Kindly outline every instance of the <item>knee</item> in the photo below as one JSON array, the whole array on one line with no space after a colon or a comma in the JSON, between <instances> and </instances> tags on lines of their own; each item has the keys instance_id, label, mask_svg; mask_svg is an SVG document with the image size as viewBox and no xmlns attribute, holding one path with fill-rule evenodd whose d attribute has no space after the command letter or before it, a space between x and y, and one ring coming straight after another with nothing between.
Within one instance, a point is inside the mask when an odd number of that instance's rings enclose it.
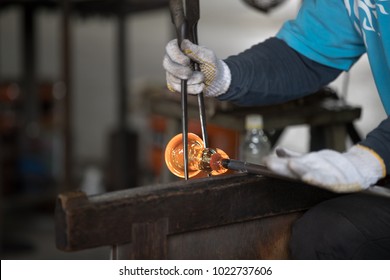
<instances>
[{"instance_id":1,"label":"knee","mask_svg":"<svg viewBox=\"0 0 390 280\"><path fill-rule=\"evenodd\" d=\"M292 230L290 244L290 251L292 259L317 259L319 258L317 254L318 250L318 244L321 244L321 240L325 238L323 228L324 230L324 221L322 217L318 217L324 215L324 213L319 213L314 209L312 209L307 212L299 219L294 223Z\"/></svg>"},{"instance_id":2,"label":"knee","mask_svg":"<svg viewBox=\"0 0 390 280\"><path fill-rule=\"evenodd\" d=\"M347 235L348 237L354 239L353 244L357 244L361 242L362 237L360 232L357 232L356 228L340 213L325 204L323 205L319 205L306 212L293 226L290 244L290 251L292 259L302 259L306 260L311 259L343 259L348 258L354 247L344 241Z\"/></svg>"}]
</instances>

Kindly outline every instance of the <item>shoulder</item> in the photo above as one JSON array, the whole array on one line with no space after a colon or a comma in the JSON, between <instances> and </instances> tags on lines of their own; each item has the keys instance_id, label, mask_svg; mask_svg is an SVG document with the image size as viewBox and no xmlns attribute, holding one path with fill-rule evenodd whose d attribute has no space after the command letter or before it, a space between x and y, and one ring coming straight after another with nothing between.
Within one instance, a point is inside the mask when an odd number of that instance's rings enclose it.
<instances>
[{"instance_id":1,"label":"shoulder","mask_svg":"<svg viewBox=\"0 0 390 280\"><path fill-rule=\"evenodd\" d=\"M286 22L278 33L277 37L287 42L291 47L315 61L325 65L343 70L348 70L361 55L365 52L365 48L363 39L354 25L348 10L351 3L349 0L307 0L302 2L302 5L295 19Z\"/></svg>"}]
</instances>

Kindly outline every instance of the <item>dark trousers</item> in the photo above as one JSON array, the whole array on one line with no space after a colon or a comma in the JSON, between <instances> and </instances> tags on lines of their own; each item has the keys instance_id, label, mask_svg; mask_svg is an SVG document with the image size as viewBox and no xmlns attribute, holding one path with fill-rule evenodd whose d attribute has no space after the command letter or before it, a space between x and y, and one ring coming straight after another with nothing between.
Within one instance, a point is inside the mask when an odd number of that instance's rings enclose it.
<instances>
[{"instance_id":1,"label":"dark trousers","mask_svg":"<svg viewBox=\"0 0 390 280\"><path fill-rule=\"evenodd\" d=\"M321 203L317 205L305 213L293 226L292 237L290 245L291 253L293 259L301 259L305 260L314 259L383 259L390 260L390 198L368 194L361 193L341 196Z\"/></svg>"}]
</instances>

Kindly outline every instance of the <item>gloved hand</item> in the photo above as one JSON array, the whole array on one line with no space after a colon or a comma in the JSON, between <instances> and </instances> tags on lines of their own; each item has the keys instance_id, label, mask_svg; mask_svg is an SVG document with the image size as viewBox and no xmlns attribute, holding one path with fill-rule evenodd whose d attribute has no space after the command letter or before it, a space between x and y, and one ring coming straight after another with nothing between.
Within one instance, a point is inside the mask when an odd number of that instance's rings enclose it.
<instances>
[{"instance_id":1,"label":"gloved hand","mask_svg":"<svg viewBox=\"0 0 390 280\"><path fill-rule=\"evenodd\" d=\"M217 58L213 51L205 47L199 46L192 43L188 40L183 40L180 51L176 38L167 44L166 49L166 53L163 60L163 66L166 71L167 86L169 90L180 92L181 90L181 79L187 79L187 92L190 94L198 94L203 91L205 96L216 97L226 92L230 86L231 78L231 74L229 69L225 62ZM194 71L191 66L191 60L198 63L201 71Z\"/></svg>"},{"instance_id":2,"label":"gloved hand","mask_svg":"<svg viewBox=\"0 0 390 280\"><path fill-rule=\"evenodd\" d=\"M357 192L365 189L374 184L381 178L385 177L386 173L385 165L380 156L370 149L361 145L355 145L345 153L341 153L331 150L324 150L317 152L313 152L303 155L281 148L276 149L277 157L271 155L264 160L267 167L276 173L282 175L292 178L301 180L307 183L338 193Z\"/></svg>"}]
</instances>

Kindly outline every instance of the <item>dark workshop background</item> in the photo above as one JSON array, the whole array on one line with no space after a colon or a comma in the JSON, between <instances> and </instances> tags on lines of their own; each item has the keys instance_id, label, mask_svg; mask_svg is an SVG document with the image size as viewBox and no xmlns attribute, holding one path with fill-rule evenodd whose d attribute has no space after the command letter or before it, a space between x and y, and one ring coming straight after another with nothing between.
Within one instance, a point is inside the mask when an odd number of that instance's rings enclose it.
<instances>
[{"instance_id":1,"label":"dark workshop background","mask_svg":"<svg viewBox=\"0 0 390 280\"><path fill-rule=\"evenodd\" d=\"M34 23L32 33L23 34L23 29L28 30L32 25L25 26L24 5L15 5L0 6L0 105L1 223L1 259L109 259L109 248L104 248L75 253L60 252L55 247L53 214L56 194L67 189L81 189L90 194L107 191L107 165L116 160L112 148L120 116L120 90L118 54L118 15L109 14L69 12L69 38L68 76L71 105L66 107L67 93L64 82L64 34L61 7L36 7L29 20ZM125 79L126 102L124 119L126 128L138 137L137 162L139 185L151 184L161 181L150 166L149 153L154 138L145 96L150 88L165 88L165 73L161 65L165 45L174 35L168 8L160 8L153 10L126 14L124 19L125 33L125 56L123 63L127 69ZM274 34L286 19L293 18L299 7L299 0L289 1L265 15L236 0L202 0L199 28L199 42L213 49L222 58L240 51ZM385 116L376 92L365 56L348 75L343 75L331 85L352 104L363 107L363 117L355 124L363 136ZM307 126L290 127L279 144L301 152L307 151ZM69 110L69 119L64 118L64 110ZM29 39L34 43L33 47L25 46ZM65 124L69 125L70 131L64 128ZM71 150L71 156L65 153Z\"/></svg>"}]
</instances>

